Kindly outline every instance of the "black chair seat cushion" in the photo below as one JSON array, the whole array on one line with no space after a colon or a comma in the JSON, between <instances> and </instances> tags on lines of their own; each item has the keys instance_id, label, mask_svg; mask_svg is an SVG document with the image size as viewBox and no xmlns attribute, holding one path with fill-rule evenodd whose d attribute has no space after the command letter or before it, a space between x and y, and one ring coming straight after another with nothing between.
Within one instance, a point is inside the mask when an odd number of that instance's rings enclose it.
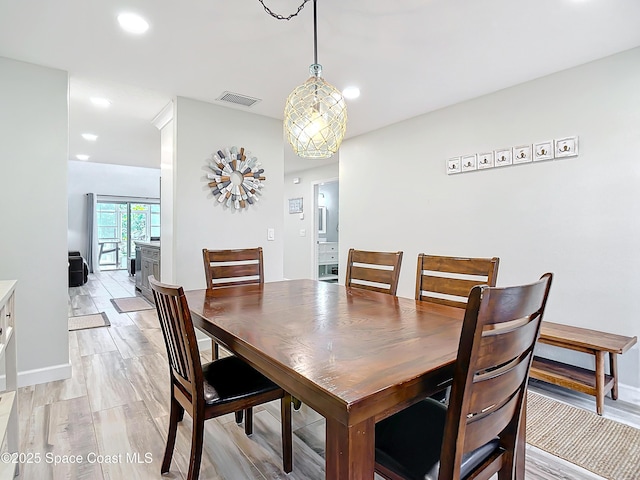
<instances>
[{"instance_id":1,"label":"black chair seat cushion","mask_svg":"<svg viewBox=\"0 0 640 480\"><path fill-rule=\"evenodd\" d=\"M203 365L204 389L205 401L207 405L230 402L256 394L269 392L280 388L280 387L239 358L234 356L228 356Z\"/></svg>"},{"instance_id":2,"label":"black chair seat cushion","mask_svg":"<svg viewBox=\"0 0 640 480\"><path fill-rule=\"evenodd\" d=\"M445 405L433 399L426 399L376 424L375 436L376 448L376 462L408 479L415 480L437 480L439 471L441 448L447 412ZM497 438L462 457L461 478L465 477L495 451L499 448L499 442Z\"/></svg>"}]
</instances>

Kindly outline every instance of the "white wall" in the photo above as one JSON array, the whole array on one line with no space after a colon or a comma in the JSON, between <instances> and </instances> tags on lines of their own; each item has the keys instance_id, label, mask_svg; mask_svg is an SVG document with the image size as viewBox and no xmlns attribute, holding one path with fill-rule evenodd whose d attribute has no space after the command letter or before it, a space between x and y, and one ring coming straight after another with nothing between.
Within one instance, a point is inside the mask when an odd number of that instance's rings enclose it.
<instances>
[{"instance_id":1,"label":"white wall","mask_svg":"<svg viewBox=\"0 0 640 480\"><path fill-rule=\"evenodd\" d=\"M205 281L202 254L202 248L217 249L263 247L266 281L274 281L283 279L283 180L284 176L283 163L284 154L282 125L281 121L195 100L178 97L175 103L174 118L176 132L173 190L174 205L173 216L174 279L167 279L182 285L187 289L205 288ZM260 201L239 212L222 206L212 194L205 174L212 172L208 168L207 159L217 150L232 146L243 147L257 157L265 170L266 181ZM267 241L267 228L275 228L275 241ZM163 249L165 241L163 229Z\"/></svg>"},{"instance_id":2,"label":"white wall","mask_svg":"<svg viewBox=\"0 0 640 480\"><path fill-rule=\"evenodd\" d=\"M86 193L105 195L156 198L160 197L160 169L145 168L77 161L68 161L68 250L78 250L86 257L87 243L87 206Z\"/></svg>"},{"instance_id":3,"label":"white wall","mask_svg":"<svg viewBox=\"0 0 640 480\"><path fill-rule=\"evenodd\" d=\"M2 222L0 240L0 279L18 279L16 294L16 326L19 380L21 386L69 377L71 372L68 349L67 300L67 232L68 76L66 72L16 61L0 57L0 130L2 137L0 144L0 204L2 208Z\"/></svg>"},{"instance_id":4,"label":"white wall","mask_svg":"<svg viewBox=\"0 0 640 480\"><path fill-rule=\"evenodd\" d=\"M637 300L640 283L640 221L640 47L626 52L425 115L343 142L340 159L340 248L343 259L348 247L405 252L398 294L412 299L414 292L416 254L421 253L500 257L498 285L531 282L547 271L556 273L545 320L633 336L640 335ZM580 157L446 176L445 163L449 157L558 138L578 134L580 142ZM637 346L620 358L621 382L632 387L640 386L640 364ZM380 182L362 178L362 172L373 172ZM579 363L591 360L578 354L568 354Z\"/></svg>"},{"instance_id":5,"label":"white wall","mask_svg":"<svg viewBox=\"0 0 640 480\"><path fill-rule=\"evenodd\" d=\"M313 184L320 181L337 179L339 164L337 163L311 169L292 173L285 176L284 185L284 227L285 231L284 250L284 276L288 279L315 278L312 268L314 251L313 240L314 220L313 209ZM288 214L288 200L292 198L303 198L304 219L300 219L299 214ZM301 238L300 233L301 228L305 230L306 235ZM300 178L298 185L293 183L294 178Z\"/></svg>"}]
</instances>

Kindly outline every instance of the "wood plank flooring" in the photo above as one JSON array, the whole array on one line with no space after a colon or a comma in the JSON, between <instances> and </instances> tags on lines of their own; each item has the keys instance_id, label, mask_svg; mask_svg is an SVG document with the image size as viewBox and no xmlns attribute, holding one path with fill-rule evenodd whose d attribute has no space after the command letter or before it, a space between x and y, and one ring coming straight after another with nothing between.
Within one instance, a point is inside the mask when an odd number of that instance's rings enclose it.
<instances>
[{"instance_id":1,"label":"wood plank flooring","mask_svg":"<svg viewBox=\"0 0 640 480\"><path fill-rule=\"evenodd\" d=\"M170 475L162 477L160 471L169 414L168 369L164 344L154 310L120 314L113 307L109 299L134 295L134 281L125 271L109 271L91 276L86 286L69 288L69 315L82 315L105 311L113 326L70 332L70 357L73 373L70 379L19 389L19 400L22 453L41 455L41 462L26 463L21 466L21 478L25 480L60 479L185 479L188 467L192 421L187 414L180 424ZM204 448L200 479L208 480L324 479L324 448L325 420L303 403L301 410L293 412L294 444L294 471L287 476L282 472L279 401L254 410L254 434L248 438L230 415L205 422ZM535 480L568 479L577 480L596 480L601 478L536 448L528 447L526 479ZM537 382L530 387L534 390L592 411L595 405L593 398ZM605 416L640 427L640 410L636 407L606 398ZM80 463L71 463L64 456L81 456ZM210 350L200 352L204 362L210 358ZM59 455L60 463L53 465L53 455Z\"/></svg>"}]
</instances>

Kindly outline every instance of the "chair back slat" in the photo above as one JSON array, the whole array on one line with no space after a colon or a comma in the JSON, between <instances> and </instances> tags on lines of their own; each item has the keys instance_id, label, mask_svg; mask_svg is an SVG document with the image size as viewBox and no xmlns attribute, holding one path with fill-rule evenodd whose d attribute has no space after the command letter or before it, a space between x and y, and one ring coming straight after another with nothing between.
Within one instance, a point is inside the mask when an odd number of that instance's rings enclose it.
<instances>
[{"instance_id":1,"label":"chair back slat","mask_svg":"<svg viewBox=\"0 0 640 480\"><path fill-rule=\"evenodd\" d=\"M180 384L184 389L196 402L203 401L203 376L198 347L190 312L182 287L173 286L161 283L152 276L149 276L149 283L152 290L158 316L166 347L172 378Z\"/></svg>"},{"instance_id":2,"label":"chair back slat","mask_svg":"<svg viewBox=\"0 0 640 480\"><path fill-rule=\"evenodd\" d=\"M473 287L479 284L480 279L476 280L460 279L443 277L439 277L431 275L423 275L421 280L423 285L429 285L429 292L439 293L466 298Z\"/></svg>"},{"instance_id":3,"label":"chair back slat","mask_svg":"<svg viewBox=\"0 0 640 480\"><path fill-rule=\"evenodd\" d=\"M500 433L504 431L513 420L514 416L519 409L518 406L519 398L519 394L514 394L508 401L497 408L483 415L481 414L471 419L467 424L465 430L463 448L466 453L474 450L485 444L494 438Z\"/></svg>"},{"instance_id":4,"label":"chair back slat","mask_svg":"<svg viewBox=\"0 0 640 480\"><path fill-rule=\"evenodd\" d=\"M447 272L464 275L489 276L493 276L497 275L497 266L499 262L497 258L480 258L458 257L438 256L421 254L422 258L422 264L423 270L438 272Z\"/></svg>"},{"instance_id":5,"label":"chair back slat","mask_svg":"<svg viewBox=\"0 0 640 480\"><path fill-rule=\"evenodd\" d=\"M398 256L402 257L402 252L385 252L367 251L352 249L348 252L351 256L351 261L354 263L359 263L377 266L386 266L395 268L398 263Z\"/></svg>"},{"instance_id":6,"label":"chair back slat","mask_svg":"<svg viewBox=\"0 0 640 480\"><path fill-rule=\"evenodd\" d=\"M394 295L396 294L403 252L375 252L350 249L348 254L345 285L348 287L360 288Z\"/></svg>"},{"instance_id":7,"label":"chair back slat","mask_svg":"<svg viewBox=\"0 0 640 480\"><path fill-rule=\"evenodd\" d=\"M525 323L521 324L517 329L508 331L491 330L486 332L482 338L474 361L475 369L479 371L510 362L520 356L535 341L538 334L537 326L537 322L527 318Z\"/></svg>"},{"instance_id":8,"label":"chair back slat","mask_svg":"<svg viewBox=\"0 0 640 480\"><path fill-rule=\"evenodd\" d=\"M525 427L520 425L520 414L526 394L526 387L535 344L546 304L553 274L547 273L539 281L528 285L502 288L483 286L474 286L469 296L458 351L440 459L441 465L439 479L458 478L463 455L499 436L502 451L514 452L518 429Z\"/></svg>"},{"instance_id":9,"label":"chair back slat","mask_svg":"<svg viewBox=\"0 0 640 480\"><path fill-rule=\"evenodd\" d=\"M530 315L537 315L536 309L539 301L539 291L532 289L523 292L519 292L511 289L505 289L492 292L492 296L485 305L486 312L480 311L479 316L490 316L491 323L496 324L505 323L524 318Z\"/></svg>"},{"instance_id":10,"label":"chair back slat","mask_svg":"<svg viewBox=\"0 0 640 480\"><path fill-rule=\"evenodd\" d=\"M203 258L206 281L208 289L218 288L237 285L254 284L260 284L264 283L264 277L263 256L262 247L257 248L226 250L213 250L203 249Z\"/></svg>"},{"instance_id":11,"label":"chair back slat","mask_svg":"<svg viewBox=\"0 0 640 480\"><path fill-rule=\"evenodd\" d=\"M240 277L258 277L260 274L260 265L257 263L253 263L249 264L228 265L212 266L211 268L211 272L213 279L224 279Z\"/></svg>"},{"instance_id":12,"label":"chair back slat","mask_svg":"<svg viewBox=\"0 0 640 480\"><path fill-rule=\"evenodd\" d=\"M451 257L419 254L417 263L416 286L415 299L428 302L464 308L470 291L476 285L496 286L499 261L498 257L486 258Z\"/></svg>"},{"instance_id":13,"label":"chair back slat","mask_svg":"<svg viewBox=\"0 0 640 480\"><path fill-rule=\"evenodd\" d=\"M527 373L530 357L530 353L520 358L514 360L513 362L493 371L487 372L483 374L477 374L473 384L473 388L470 397L468 411L477 413L485 411L498 404L503 401L506 395L514 393L519 389Z\"/></svg>"},{"instance_id":14,"label":"chair back slat","mask_svg":"<svg viewBox=\"0 0 640 480\"><path fill-rule=\"evenodd\" d=\"M395 272L389 270L385 270L373 268L361 267L354 264L351 271L351 281L352 285L356 281L365 281L377 283L390 284L393 282Z\"/></svg>"},{"instance_id":15,"label":"chair back slat","mask_svg":"<svg viewBox=\"0 0 640 480\"><path fill-rule=\"evenodd\" d=\"M214 250L207 250L209 255L209 260L212 262L232 262L245 261L258 260L261 252L263 248L259 247L258 248L238 249Z\"/></svg>"}]
</instances>

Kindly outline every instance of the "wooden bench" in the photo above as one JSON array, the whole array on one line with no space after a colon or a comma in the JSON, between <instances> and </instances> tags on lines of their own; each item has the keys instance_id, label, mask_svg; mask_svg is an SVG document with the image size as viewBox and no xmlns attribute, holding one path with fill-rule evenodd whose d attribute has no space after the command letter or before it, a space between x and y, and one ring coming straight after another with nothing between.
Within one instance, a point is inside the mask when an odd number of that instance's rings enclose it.
<instances>
[{"instance_id":1,"label":"wooden bench","mask_svg":"<svg viewBox=\"0 0 640 480\"><path fill-rule=\"evenodd\" d=\"M599 331L542 321L539 342L559 347L594 355L595 359L595 371L540 357L534 357L530 373L530 377L591 395L596 396L596 409L598 414L602 415L604 404L604 395L611 390L611 398L615 400L618 396L618 385L617 354L622 354L628 350L637 342L637 338L611 334ZM609 375L605 371L605 356L609 353Z\"/></svg>"}]
</instances>

